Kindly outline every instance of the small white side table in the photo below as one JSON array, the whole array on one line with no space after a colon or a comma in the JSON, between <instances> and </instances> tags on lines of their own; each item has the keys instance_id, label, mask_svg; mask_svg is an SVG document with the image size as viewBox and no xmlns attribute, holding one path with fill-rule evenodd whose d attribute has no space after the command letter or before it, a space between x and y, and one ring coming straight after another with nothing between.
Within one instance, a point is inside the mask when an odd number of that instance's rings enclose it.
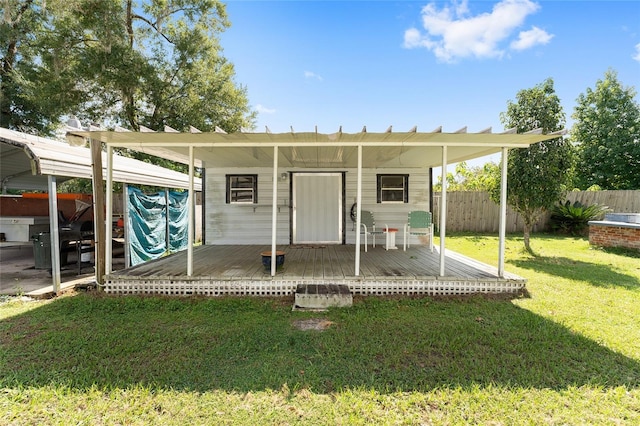
<instances>
[{"instance_id":1,"label":"small white side table","mask_svg":"<svg viewBox=\"0 0 640 426\"><path fill-rule=\"evenodd\" d=\"M393 250L397 249L395 241L398 230L397 228L390 228L386 227L384 233L385 231L386 237L385 250Z\"/></svg>"}]
</instances>

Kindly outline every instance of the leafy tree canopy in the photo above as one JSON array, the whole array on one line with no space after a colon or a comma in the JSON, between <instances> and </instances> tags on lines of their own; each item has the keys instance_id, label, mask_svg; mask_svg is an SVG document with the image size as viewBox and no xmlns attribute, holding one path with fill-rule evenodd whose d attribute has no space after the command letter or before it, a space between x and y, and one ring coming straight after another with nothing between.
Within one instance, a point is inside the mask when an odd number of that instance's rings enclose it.
<instances>
[{"instance_id":1,"label":"leafy tree canopy","mask_svg":"<svg viewBox=\"0 0 640 426\"><path fill-rule=\"evenodd\" d=\"M54 0L6 0L2 4L0 22L0 126L34 134L51 135L58 123L60 117L78 105L82 99L82 92L76 84L77 80L74 64L77 60L76 56L71 52L66 21L71 14L73 0L66 1Z\"/></svg>"},{"instance_id":2,"label":"leafy tree canopy","mask_svg":"<svg viewBox=\"0 0 640 426\"><path fill-rule=\"evenodd\" d=\"M236 84L234 67L222 55L218 35L230 25L224 4L216 0L57 0L5 0L0 35L2 53L0 113L0 126L48 135L66 114L74 114L84 121L94 122L106 127L121 126L138 131L142 125L159 131L166 125L181 131L192 125L206 132L217 126L229 132L253 126L255 113L250 110L245 88Z\"/></svg>"},{"instance_id":3,"label":"leafy tree canopy","mask_svg":"<svg viewBox=\"0 0 640 426\"><path fill-rule=\"evenodd\" d=\"M555 139L534 144L526 149L514 149L509 151L507 179L507 203L522 216L524 224L524 245L527 250L531 251L529 238L532 227L544 212L560 201L571 179L571 169L573 161L573 148L569 142L560 137ZM516 96L516 102L509 101L506 112L501 113L501 122L507 128L516 128L519 134L539 128L546 134L563 129L565 122L565 116L555 91L552 79L548 79L532 88L519 91ZM499 201L499 185L495 185L491 192L492 199Z\"/></svg>"},{"instance_id":4,"label":"leafy tree canopy","mask_svg":"<svg viewBox=\"0 0 640 426\"><path fill-rule=\"evenodd\" d=\"M456 165L455 173L448 172L446 177L447 181L447 191L487 191L499 184L500 174L499 166L495 163L489 162L481 166L468 166L466 162L461 162ZM434 191L441 191L442 187L442 179L439 175L438 181L434 186Z\"/></svg>"},{"instance_id":5,"label":"leafy tree canopy","mask_svg":"<svg viewBox=\"0 0 640 426\"><path fill-rule=\"evenodd\" d=\"M586 93L579 94L573 116L575 123L571 132L571 138L578 148L577 185L583 189L596 184L603 189L640 189L640 107L634 99L636 93L633 88L624 88L618 80L616 72L610 70L605 73L604 79L597 81L595 89L587 88Z\"/></svg>"}]
</instances>

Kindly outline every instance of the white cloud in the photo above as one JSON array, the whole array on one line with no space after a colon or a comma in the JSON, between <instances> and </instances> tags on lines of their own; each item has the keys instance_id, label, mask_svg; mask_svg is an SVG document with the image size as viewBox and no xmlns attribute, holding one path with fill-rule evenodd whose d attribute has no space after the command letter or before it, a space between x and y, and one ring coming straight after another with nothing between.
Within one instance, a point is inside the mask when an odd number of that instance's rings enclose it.
<instances>
[{"instance_id":1,"label":"white cloud","mask_svg":"<svg viewBox=\"0 0 640 426\"><path fill-rule=\"evenodd\" d=\"M635 47L636 51L634 56L632 58L637 61L640 62L640 43L637 43Z\"/></svg>"},{"instance_id":2,"label":"white cloud","mask_svg":"<svg viewBox=\"0 0 640 426\"><path fill-rule=\"evenodd\" d=\"M305 78L310 79L316 79L319 81L323 81L323 78L319 75L313 72L309 71L305 71L304 74Z\"/></svg>"},{"instance_id":3,"label":"white cloud","mask_svg":"<svg viewBox=\"0 0 640 426\"><path fill-rule=\"evenodd\" d=\"M537 11L541 7L536 3L530 0L503 0L495 4L491 12L470 16L468 6L468 0L464 0L460 2L454 1L448 6L438 9L435 3L428 4L421 10L424 32L414 28L406 30L404 36L404 47L409 48L415 48L422 47L432 51L440 61L453 62L461 58L471 57L484 58L501 57L505 53L501 45L513 37L515 30L522 25L527 17ZM534 27L533 30L522 32L519 39L512 48L518 46L523 49L526 43L531 43L528 48L543 41L545 34L549 41L552 36Z\"/></svg>"},{"instance_id":4,"label":"white cloud","mask_svg":"<svg viewBox=\"0 0 640 426\"><path fill-rule=\"evenodd\" d=\"M527 31L523 31L519 33L519 38L511 43L510 47L515 50L525 50L539 44L548 44L553 37L554 36L537 27L533 26L531 30Z\"/></svg>"},{"instance_id":5,"label":"white cloud","mask_svg":"<svg viewBox=\"0 0 640 426\"><path fill-rule=\"evenodd\" d=\"M404 42L404 47L411 48L424 47L428 49L432 49L436 44L435 42L426 37L423 37L419 30L415 28L411 28L405 31Z\"/></svg>"},{"instance_id":6,"label":"white cloud","mask_svg":"<svg viewBox=\"0 0 640 426\"><path fill-rule=\"evenodd\" d=\"M257 104L256 107L256 111L260 113L268 114L272 114L276 113L276 109L271 109L264 106L260 104Z\"/></svg>"}]
</instances>

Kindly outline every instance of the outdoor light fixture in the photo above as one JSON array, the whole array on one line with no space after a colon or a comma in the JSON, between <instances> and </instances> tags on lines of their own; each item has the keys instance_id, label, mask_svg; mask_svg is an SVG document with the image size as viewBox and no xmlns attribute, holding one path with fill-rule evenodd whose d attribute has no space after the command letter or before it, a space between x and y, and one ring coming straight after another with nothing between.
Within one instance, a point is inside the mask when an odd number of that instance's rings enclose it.
<instances>
[{"instance_id":1,"label":"outdoor light fixture","mask_svg":"<svg viewBox=\"0 0 640 426\"><path fill-rule=\"evenodd\" d=\"M82 129L83 128L81 123L79 119L74 115L71 115L68 121L67 120L67 125L74 128L78 129Z\"/></svg>"},{"instance_id":2,"label":"outdoor light fixture","mask_svg":"<svg viewBox=\"0 0 640 426\"><path fill-rule=\"evenodd\" d=\"M66 139L70 146L84 146L86 142L85 137L75 135L67 134ZM67 122L67 126L73 129L82 131L84 129L81 122L75 115L71 115Z\"/></svg>"}]
</instances>

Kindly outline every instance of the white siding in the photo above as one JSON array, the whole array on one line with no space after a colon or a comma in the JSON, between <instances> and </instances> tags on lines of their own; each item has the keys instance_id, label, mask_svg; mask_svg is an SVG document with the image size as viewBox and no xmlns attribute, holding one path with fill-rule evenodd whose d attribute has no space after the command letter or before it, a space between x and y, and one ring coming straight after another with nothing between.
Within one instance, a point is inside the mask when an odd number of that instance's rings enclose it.
<instances>
[{"instance_id":1,"label":"white siding","mask_svg":"<svg viewBox=\"0 0 640 426\"><path fill-rule=\"evenodd\" d=\"M205 210L206 244L271 244L272 192L272 168L234 168L232 169L206 169ZM258 203L245 205L237 204L226 204L226 174L258 174ZM289 179L278 182L278 202L279 210L277 224L277 244L289 244Z\"/></svg>"},{"instance_id":2,"label":"white siding","mask_svg":"<svg viewBox=\"0 0 640 426\"><path fill-rule=\"evenodd\" d=\"M402 230L407 218L408 213L413 210L428 210L429 202L428 169L363 169L362 178L362 209L371 211L374 215L377 228L382 228L386 224L390 227L399 229L396 239L396 245L402 244ZM377 174L409 174L409 198L407 204L378 204L376 192L377 186ZM356 201L357 179L357 171L355 169L346 174L346 207L347 211L346 236L346 244L355 244L355 235L354 226L349 217L350 206ZM419 241L415 239L411 244L415 244Z\"/></svg>"},{"instance_id":3,"label":"white siding","mask_svg":"<svg viewBox=\"0 0 640 426\"><path fill-rule=\"evenodd\" d=\"M272 190L272 168L238 168L216 169L211 168L206 170L205 209L206 244L271 244ZM362 209L373 211L377 226L384 227L385 223L400 230L397 236L397 242L402 245L402 229L406 221L408 212L412 210L429 210L428 169L364 169L362 185ZM258 205L233 205L225 203L225 178L226 174L258 174ZM378 174L409 174L409 204L378 204L376 194L376 176ZM350 209L356 198L357 180L357 169L290 169L279 169L278 176L282 173L308 171L339 172L346 171L345 226L347 244L355 244L355 235L354 226L349 216ZM290 178L277 182L278 186L277 244L290 244ZM418 240L414 237L411 244L417 244Z\"/></svg>"}]
</instances>

